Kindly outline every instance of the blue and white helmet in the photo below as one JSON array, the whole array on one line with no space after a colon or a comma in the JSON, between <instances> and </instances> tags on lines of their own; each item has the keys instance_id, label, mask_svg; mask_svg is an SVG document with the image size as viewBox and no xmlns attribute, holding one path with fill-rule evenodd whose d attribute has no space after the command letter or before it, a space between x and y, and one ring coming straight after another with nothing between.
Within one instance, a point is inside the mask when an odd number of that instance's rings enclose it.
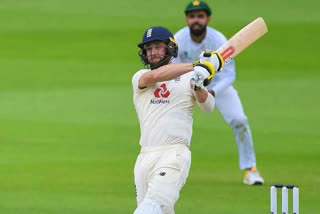
<instances>
[{"instance_id":1,"label":"blue and white helmet","mask_svg":"<svg viewBox=\"0 0 320 214\"><path fill-rule=\"evenodd\" d=\"M155 26L146 30L143 36L142 41L142 42L138 44L138 46L141 50L139 51L139 55L142 61L145 65L150 65L150 69L155 69L164 65L168 64L170 59L174 58L172 57L177 57L178 51L178 45L176 41L174 39L173 35L167 28L159 26ZM155 65L149 63L148 60L146 52L143 46L149 43L155 42L158 41L162 41L166 43L167 43L167 53L164 58L164 59Z\"/></svg>"}]
</instances>

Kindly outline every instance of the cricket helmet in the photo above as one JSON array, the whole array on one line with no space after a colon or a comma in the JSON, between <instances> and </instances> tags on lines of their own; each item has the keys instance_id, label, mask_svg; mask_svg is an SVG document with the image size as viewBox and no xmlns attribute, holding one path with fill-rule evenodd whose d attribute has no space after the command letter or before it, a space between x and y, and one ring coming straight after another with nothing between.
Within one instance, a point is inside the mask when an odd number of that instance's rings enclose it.
<instances>
[{"instance_id":1,"label":"cricket helmet","mask_svg":"<svg viewBox=\"0 0 320 214\"><path fill-rule=\"evenodd\" d=\"M138 46L141 50L139 51L139 55L144 65L149 65L151 69L155 69L160 67L169 63L169 60L175 57L177 57L178 53L178 45L176 41L174 39L173 35L167 28L160 26L155 26L146 30L143 36L142 41L142 42L138 44ZM148 61L148 57L146 51L144 48L145 45L154 42L165 42L167 45L167 49L166 54L162 60L156 64L149 63Z\"/></svg>"}]
</instances>

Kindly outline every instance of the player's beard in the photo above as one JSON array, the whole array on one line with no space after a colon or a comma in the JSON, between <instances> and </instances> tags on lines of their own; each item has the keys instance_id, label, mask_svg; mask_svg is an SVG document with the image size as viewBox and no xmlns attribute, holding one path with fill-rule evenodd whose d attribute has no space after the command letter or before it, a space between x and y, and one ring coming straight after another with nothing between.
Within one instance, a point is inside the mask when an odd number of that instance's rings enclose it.
<instances>
[{"instance_id":1,"label":"player's beard","mask_svg":"<svg viewBox=\"0 0 320 214\"><path fill-rule=\"evenodd\" d=\"M170 56L166 55L155 55L150 57L159 57L159 56L161 57L159 61L157 62L150 62L150 68L153 69L151 70L156 69L164 65L167 65L169 62Z\"/></svg>"},{"instance_id":2,"label":"player's beard","mask_svg":"<svg viewBox=\"0 0 320 214\"><path fill-rule=\"evenodd\" d=\"M196 22L191 25L189 27L191 34L197 37L201 36L202 35L206 32L206 25L202 25ZM199 28L195 28L196 24L198 27Z\"/></svg>"}]
</instances>

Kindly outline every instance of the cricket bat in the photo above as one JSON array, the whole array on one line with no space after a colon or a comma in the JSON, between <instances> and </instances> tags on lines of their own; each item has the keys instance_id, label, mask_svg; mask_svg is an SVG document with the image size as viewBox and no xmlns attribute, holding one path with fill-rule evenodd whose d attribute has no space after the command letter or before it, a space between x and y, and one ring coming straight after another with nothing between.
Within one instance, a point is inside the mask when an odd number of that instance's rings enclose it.
<instances>
[{"instance_id":1,"label":"cricket bat","mask_svg":"<svg viewBox=\"0 0 320 214\"><path fill-rule=\"evenodd\" d=\"M228 40L226 44L223 45L216 51L220 53L224 61L228 61L230 58L234 58L236 56L261 37L266 33L268 32L268 30L265 21L260 17L253 21L243 28Z\"/></svg>"},{"instance_id":2,"label":"cricket bat","mask_svg":"<svg viewBox=\"0 0 320 214\"><path fill-rule=\"evenodd\" d=\"M259 17L247 25L238 32L233 36L223 45L219 48L218 48L217 52L220 53L225 63L231 62L230 61L230 59L235 57L236 56L257 40L261 37L266 33L268 32L268 30L265 22L262 17ZM199 77L196 75L191 78L191 87L194 87L195 83L198 79ZM204 56L209 57L211 56L211 53L204 53Z\"/></svg>"}]
</instances>

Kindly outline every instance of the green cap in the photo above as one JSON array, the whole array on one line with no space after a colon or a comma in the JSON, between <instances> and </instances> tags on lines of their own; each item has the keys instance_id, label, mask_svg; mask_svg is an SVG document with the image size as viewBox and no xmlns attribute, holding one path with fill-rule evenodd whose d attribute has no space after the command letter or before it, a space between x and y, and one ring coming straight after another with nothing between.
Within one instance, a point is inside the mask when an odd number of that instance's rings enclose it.
<instances>
[{"instance_id":1,"label":"green cap","mask_svg":"<svg viewBox=\"0 0 320 214\"><path fill-rule=\"evenodd\" d=\"M191 2L187 5L187 6L185 10L185 14L187 15L187 13L192 11L199 10L205 10L209 17L211 14L211 10L207 3L206 3L202 1L195 0Z\"/></svg>"}]
</instances>

